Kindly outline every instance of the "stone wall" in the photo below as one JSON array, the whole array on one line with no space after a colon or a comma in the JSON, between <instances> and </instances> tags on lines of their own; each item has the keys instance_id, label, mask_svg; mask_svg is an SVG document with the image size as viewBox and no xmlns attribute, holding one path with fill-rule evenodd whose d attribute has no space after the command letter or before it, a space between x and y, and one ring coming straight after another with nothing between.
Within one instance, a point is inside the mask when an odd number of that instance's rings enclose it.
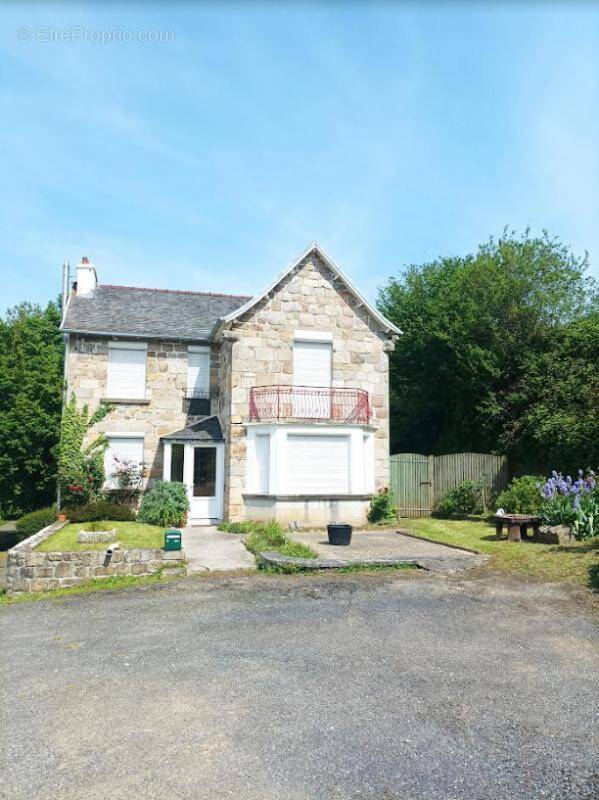
<instances>
[{"instance_id":1,"label":"stone wall","mask_svg":"<svg viewBox=\"0 0 599 800\"><path fill-rule=\"evenodd\" d=\"M249 396L251 387L269 385L291 385L293 377L293 338L295 329L332 332L333 338L333 386L364 389L369 392L375 440L375 484L377 489L389 485L389 402L388 369L389 335L381 329L381 325L322 261L315 253L311 254L263 300L234 323L222 345L231 352L226 358L221 354L221 370L230 369L231 387L222 403L230 404L230 443L225 456L226 487L225 492L225 515L232 520L242 519L248 511L243 496L246 477L246 450L245 425L249 420Z\"/></svg>"},{"instance_id":2,"label":"stone wall","mask_svg":"<svg viewBox=\"0 0 599 800\"><path fill-rule=\"evenodd\" d=\"M7 593L35 592L80 585L96 579L112 576L124 576L128 575L141 576L154 574L164 567L172 566L184 557L181 551L165 551L156 548L146 549L116 550L111 556L107 556L104 550L69 552L40 552L33 549L39 544L58 530L66 523L54 523L33 536L16 545L7 553Z\"/></svg>"},{"instance_id":3,"label":"stone wall","mask_svg":"<svg viewBox=\"0 0 599 800\"><path fill-rule=\"evenodd\" d=\"M146 466L146 481L152 481L162 477L162 462L163 456L160 437L182 428L195 421L198 417L189 416L184 409L184 399L187 383L187 343L174 341L148 341L146 384L147 403L121 402L114 404L114 410L89 431L87 442L102 432L144 432L144 458ZM68 394L75 392L79 406L87 403L93 412L107 395L108 338L71 336L69 345L67 370ZM211 412L217 413L220 375L218 347L212 346L211 351Z\"/></svg>"}]
</instances>

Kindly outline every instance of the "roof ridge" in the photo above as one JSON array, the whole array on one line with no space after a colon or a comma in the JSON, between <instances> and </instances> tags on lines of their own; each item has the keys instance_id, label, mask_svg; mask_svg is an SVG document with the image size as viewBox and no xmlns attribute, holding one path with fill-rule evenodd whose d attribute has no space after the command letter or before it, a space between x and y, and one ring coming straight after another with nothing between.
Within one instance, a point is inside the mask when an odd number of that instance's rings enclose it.
<instances>
[{"instance_id":1,"label":"roof ridge","mask_svg":"<svg viewBox=\"0 0 599 800\"><path fill-rule=\"evenodd\" d=\"M159 293L186 294L203 296L224 297L247 299L251 299L252 296L248 295L240 295L227 293L209 292L205 292L186 290L158 289L160 288L122 285L102 284L98 284L98 288L120 289L124 289L155 292Z\"/></svg>"}]
</instances>

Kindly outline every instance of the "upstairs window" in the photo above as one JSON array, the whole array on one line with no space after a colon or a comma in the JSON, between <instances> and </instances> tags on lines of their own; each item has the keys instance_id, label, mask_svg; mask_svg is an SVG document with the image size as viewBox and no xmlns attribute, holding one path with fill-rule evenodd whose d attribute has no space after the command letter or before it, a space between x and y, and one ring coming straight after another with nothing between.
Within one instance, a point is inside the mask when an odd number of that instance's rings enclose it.
<instances>
[{"instance_id":1,"label":"upstairs window","mask_svg":"<svg viewBox=\"0 0 599 800\"><path fill-rule=\"evenodd\" d=\"M188 349L187 391L187 397L191 399L204 399L209 398L210 382L210 351L209 347L191 346Z\"/></svg>"},{"instance_id":2,"label":"upstairs window","mask_svg":"<svg viewBox=\"0 0 599 800\"><path fill-rule=\"evenodd\" d=\"M109 342L107 393L109 398L120 399L146 399L146 374L147 344L134 342Z\"/></svg>"}]
</instances>

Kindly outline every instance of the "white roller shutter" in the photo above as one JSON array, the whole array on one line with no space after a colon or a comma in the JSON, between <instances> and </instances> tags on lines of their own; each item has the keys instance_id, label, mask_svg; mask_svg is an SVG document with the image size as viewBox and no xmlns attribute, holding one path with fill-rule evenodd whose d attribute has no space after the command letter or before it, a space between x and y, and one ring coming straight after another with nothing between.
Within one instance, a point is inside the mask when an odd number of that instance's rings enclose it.
<instances>
[{"instance_id":1,"label":"white roller shutter","mask_svg":"<svg viewBox=\"0 0 599 800\"><path fill-rule=\"evenodd\" d=\"M198 397L209 397L210 373L210 354L208 349L204 350L196 350L188 349L188 363L187 386L188 395Z\"/></svg>"},{"instance_id":2,"label":"white roller shutter","mask_svg":"<svg viewBox=\"0 0 599 800\"><path fill-rule=\"evenodd\" d=\"M331 387L332 346L331 342L322 342L300 341L295 340L293 346L293 380L294 386L322 387Z\"/></svg>"},{"instance_id":3,"label":"white roller shutter","mask_svg":"<svg viewBox=\"0 0 599 800\"><path fill-rule=\"evenodd\" d=\"M144 399L146 395L146 364L147 346L136 347L125 345L114 345L109 346L107 392L108 398L139 399Z\"/></svg>"},{"instance_id":4,"label":"white roller shutter","mask_svg":"<svg viewBox=\"0 0 599 800\"><path fill-rule=\"evenodd\" d=\"M288 490L290 494L321 494L326 493L345 494L349 493L349 436L290 434L287 439L287 460Z\"/></svg>"},{"instance_id":5,"label":"white roller shutter","mask_svg":"<svg viewBox=\"0 0 599 800\"><path fill-rule=\"evenodd\" d=\"M256 464L257 468L256 483L256 492L267 494L269 490L270 454L270 435L258 434L255 439Z\"/></svg>"},{"instance_id":6,"label":"white roller shutter","mask_svg":"<svg viewBox=\"0 0 599 800\"><path fill-rule=\"evenodd\" d=\"M144 455L144 441L143 437L135 436L128 437L124 436L112 437L108 435L109 446L105 452L105 459L104 463L105 473L105 486L108 488L118 488L116 482L112 476L115 468L115 456L120 460L128 460L137 463L143 463Z\"/></svg>"}]
</instances>

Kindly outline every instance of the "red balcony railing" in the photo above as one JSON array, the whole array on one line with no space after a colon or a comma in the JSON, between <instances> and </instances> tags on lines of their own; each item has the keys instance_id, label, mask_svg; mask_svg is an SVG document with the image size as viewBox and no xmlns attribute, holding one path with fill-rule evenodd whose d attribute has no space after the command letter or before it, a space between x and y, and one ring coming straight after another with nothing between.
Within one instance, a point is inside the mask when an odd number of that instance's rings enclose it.
<instances>
[{"instance_id":1,"label":"red balcony railing","mask_svg":"<svg viewBox=\"0 0 599 800\"><path fill-rule=\"evenodd\" d=\"M350 388L300 387L284 386L263 386L250 389L250 419L254 421L307 420L367 424L370 419L370 408L368 391Z\"/></svg>"}]
</instances>

